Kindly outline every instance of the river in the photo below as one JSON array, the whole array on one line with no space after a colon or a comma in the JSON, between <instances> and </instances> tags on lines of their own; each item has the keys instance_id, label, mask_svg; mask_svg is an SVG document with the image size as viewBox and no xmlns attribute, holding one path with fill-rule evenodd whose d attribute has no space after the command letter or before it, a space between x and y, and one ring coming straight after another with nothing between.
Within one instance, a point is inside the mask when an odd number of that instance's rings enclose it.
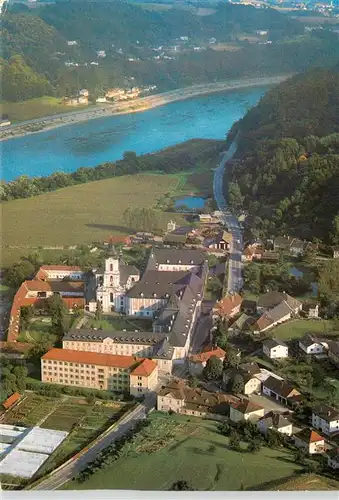
<instances>
[{"instance_id":1,"label":"river","mask_svg":"<svg viewBox=\"0 0 339 500\"><path fill-rule=\"evenodd\" d=\"M65 126L59 128L6 141L1 143L1 153L2 179L9 181L21 175L38 176L46 176L58 171L71 172L80 167L95 166L106 161L114 161L121 158L125 151L134 151L138 154L149 153L194 138L223 139L234 122L241 118L249 108L255 105L270 87L253 87L239 90L207 95L172 103L142 112L102 118Z\"/></svg>"}]
</instances>

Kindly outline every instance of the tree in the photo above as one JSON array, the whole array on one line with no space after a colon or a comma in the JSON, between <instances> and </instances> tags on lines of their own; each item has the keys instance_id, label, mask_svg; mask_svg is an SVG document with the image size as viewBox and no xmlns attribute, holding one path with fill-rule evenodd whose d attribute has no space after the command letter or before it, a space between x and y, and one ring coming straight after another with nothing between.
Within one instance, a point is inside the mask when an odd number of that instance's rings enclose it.
<instances>
[{"instance_id":1,"label":"tree","mask_svg":"<svg viewBox=\"0 0 339 500\"><path fill-rule=\"evenodd\" d=\"M98 300L96 305L95 320L99 321L100 320L102 319L102 314L103 310L102 305L100 300Z\"/></svg>"},{"instance_id":2,"label":"tree","mask_svg":"<svg viewBox=\"0 0 339 500\"><path fill-rule=\"evenodd\" d=\"M211 356L208 360L204 369L203 373L204 377L208 380L215 380L220 378L222 374L223 368L223 364L221 360L215 356Z\"/></svg>"},{"instance_id":3,"label":"tree","mask_svg":"<svg viewBox=\"0 0 339 500\"><path fill-rule=\"evenodd\" d=\"M294 461L298 464L300 464L304 465L306 463L306 459L308 455L306 451L307 450L301 449L303 448L298 448L294 454Z\"/></svg>"},{"instance_id":4,"label":"tree","mask_svg":"<svg viewBox=\"0 0 339 500\"><path fill-rule=\"evenodd\" d=\"M22 308L21 306L20 317L20 331L24 331L27 329L28 325L34 314L33 306L23 306Z\"/></svg>"},{"instance_id":5,"label":"tree","mask_svg":"<svg viewBox=\"0 0 339 500\"><path fill-rule=\"evenodd\" d=\"M192 389L196 389L198 387L199 383L198 377L190 375L188 378L188 384Z\"/></svg>"},{"instance_id":6,"label":"tree","mask_svg":"<svg viewBox=\"0 0 339 500\"><path fill-rule=\"evenodd\" d=\"M52 325L52 330L59 335L62 336L67 332L66 308L64 302L59 294L55 294L48 299L48 309L51 315Z\"/></svg>"},{"instance_id":7,"label":"tree","mask_svg":"<svg viewBox=\"0 0 339 500\"><path fill-rule=\"evenodd\" d=\"M237 367L239 364L239 357L234 349L228 347L226 353L224 360L224 369Z\"/></svg>"},{"instance_id":8,"label":"tree","mask_svg":"<svg viewBox=\"0 0 339 500\"><path fill-rule=\"evenodd\" d=\"M231 383L231 392L236 394L238 393L242 393L244 390L244 380L243 376L239 373L235 374L233 379Z\"/></svg>"},{"instance_id":9,"label":"tree","mask_svg":"<svg viewBox=\"0 0 339 500\"><path fill-rule=\"evenodd\" d=\"M179 481L174 482L170 488L169 491L195 491L195 490L187 481L183 480L179 480Z\"/></svg>"},{"instance_id":10,"label":"tree","mask_svg":"<svg viewBox=\"0 0 339 500\"><path fill-rule=\"evenodd\" d=\"M257 439L255 438L249 442L247 449L248 452L253 453L257 453L261 448L261 442Z\"/></svg>"},{"instance_id":11,"label":"tree","mask_svg":"<svg viewBox=\"0 0 339 500\"><path fill-rule=\"evenodd\" d=\"M229 448L235 451L239 451L241 448L241 443L240 436L237 431L233 430L230 435L229 442Z\"/></svg>"}]
</instances>

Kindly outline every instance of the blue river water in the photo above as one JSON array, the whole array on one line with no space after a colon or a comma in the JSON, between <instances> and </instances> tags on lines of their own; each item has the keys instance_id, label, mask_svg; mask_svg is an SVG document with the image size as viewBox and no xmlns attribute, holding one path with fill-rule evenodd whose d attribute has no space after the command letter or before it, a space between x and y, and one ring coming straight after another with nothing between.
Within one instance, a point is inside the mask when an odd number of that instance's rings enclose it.
<instances>
[{"instance_id":1,"label":"blue river water","mask_svg":"<svg viewBox=\"0 0 339 500\"><path fill-rule=\"evenodd\" d=\"M21 175L36 176L46 176L58 171L71 172L80 167L96 166L102 162L119 160L125 151L134 151L138 154L146 154L194 138L223 139L234 122L241 118L249 108L255 105L268 89L268 87L255 87L204 96L176 102L142 112L96 119L65 126L51 130L1 142L1 167L3 180L10 181Z\"/></svg>"}]
</instances>

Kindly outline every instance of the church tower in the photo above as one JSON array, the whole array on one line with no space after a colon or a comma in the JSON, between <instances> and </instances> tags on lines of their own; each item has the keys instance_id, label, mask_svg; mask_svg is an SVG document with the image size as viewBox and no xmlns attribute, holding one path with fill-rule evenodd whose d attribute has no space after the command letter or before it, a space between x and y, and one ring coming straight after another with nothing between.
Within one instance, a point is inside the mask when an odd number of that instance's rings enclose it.
<instances>
[{"instance_id":1,"label":"church tower","mask_svg":"<svg viewBox=\"0 0 339 500\"><path fill-rule=\"evenodd\" d=\"M105 269L103 279L103 286L106 288L119 288L120 282L119 258L115 257L110 256L105 261Z\"/></svg>"}]
</instances>

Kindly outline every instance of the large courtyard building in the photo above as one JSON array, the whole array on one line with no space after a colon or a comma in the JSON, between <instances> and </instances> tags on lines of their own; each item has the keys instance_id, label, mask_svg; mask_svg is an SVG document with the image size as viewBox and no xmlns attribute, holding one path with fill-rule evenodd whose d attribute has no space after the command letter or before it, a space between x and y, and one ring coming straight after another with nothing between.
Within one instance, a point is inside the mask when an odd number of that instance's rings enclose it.
<instances>
[{"instance_id":1,"label":"large courtyard building","mask_svg":"<svg viewBox=\"0 0 339 500\"><path fill-rule=\"evenodd\" d=\"M53 348L44 355L41 359L41 373L42 381L57 384L76 386L126 393L127 392L134 396L138 397L155 390L158 382L158 367L155 361L145 358L139 358L131 356L98 353L64 349Z\"/></svg>"}]
</instances>

